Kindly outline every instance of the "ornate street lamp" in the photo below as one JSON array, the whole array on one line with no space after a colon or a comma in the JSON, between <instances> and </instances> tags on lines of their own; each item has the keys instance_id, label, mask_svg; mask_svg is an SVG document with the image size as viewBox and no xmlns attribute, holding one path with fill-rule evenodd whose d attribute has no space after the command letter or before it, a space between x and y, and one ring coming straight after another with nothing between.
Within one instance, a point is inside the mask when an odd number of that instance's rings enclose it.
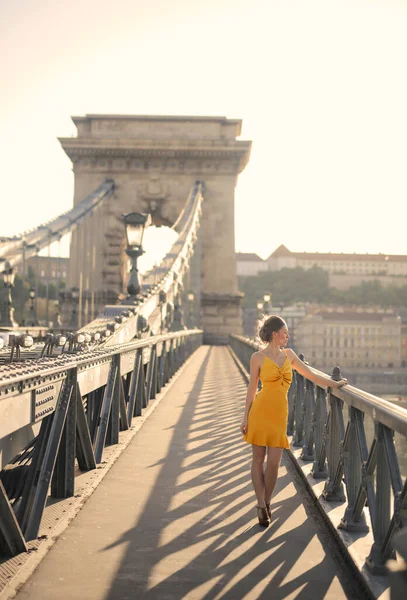
<instances>
[{"instance_id":1,"label":"ornate street lamp","mask_svg":"<svg viewBox=\"0 0 407 600\"><path fill-rule=\"evenodd\" d=\"M36 292L34 288L29 289L30 306L30 310L29 323L31 326L38 326L38 322L35 307Z\"/></svg>"},{"instance_id":2,"label":"ornate street lamp","mask_svg":"<svg viewBox=\"0 0 407 600\"><path fill-rule=\"evenodd\" d=\"M58 313L57 323L59 327L62 327L62 317L63 313L64 303L66 299L66 294L65 290L59 290L58 297Z\"/></svg>"},{"instance_id":3,"label":"ornate street lamp","mask_svg":"<svg viewBox=\"0 0 407 600\"><path fill-rule=\"evenodd\" d=\"M80 291L78 287L74 287L71 289L71 293L73 302L71 325L74 329L78 329L78 317L77 308L79 301L79 295Z\"/></svg>"},{"instance_id":4,"label":"ornate street lamp","mask_svg":"<svg viewBox=\"0 0 407 600\"><path fill-rule=\"evenodd\" d=\"M270 292L265 292L263 296L264 304L264 313L267 315L269 312L269 308L271 304L272 293Z\"/></svg>"},{"instance_id":5,"label":"ornate street lamp","mask_svg":"<svg viewBox=\"0 0 407 600\"><path fill-rule=\"evenodd\" d=\"M177 292L175 293L173 298L174 302L173 320L169 329L171 331L177 331L182 330L187 328L184 323L182 308L182 284L179 283Z\"/></svg>"},{"instance_id":6,"label":"ornate street lamp","mask_svg":"<svg viewBox=\"0 0 407 600\"><path fill-rule=\"evenodd\" d=\"M5 297L4 302L4 308L0 323L0 325L7 327L17 327L18 325L14 320L13 316L14 314L14 309L12 305L12 298L11 291L14 286L15 274L8 260L4 265L3 275L4 281L4 285L6 289Z\"/></svg>"},{"instance_id":7,"label":"ornate street lamp","mask_svg":"<svg viewBox=\"0 0 407 600\"><path fill-rule=\"evenodd\" d=\"M195 325L194 313L193 313L195 298L195 294L191 291L187 293L188 309L188 324L190 328L193 328Z\"/></svg>"},{"instance_id":8,"label":"ornate street lamp","mask_svg":"<svg viewBox=\"0 0 407 600\"><path fill-rule=\"evenodd\" d=\"M163 315L164 309L164 305L166 304L167 300L167 295L165 291L161 290L159 293L159 297L160 317L160 333L163 333L164 327L165 325L164 320L164 313Z\"/></svg>"},{"instance_id":9,"label":"ornate street lamp","mask_svg":"<svg viewBox=\"0 0 407 600\"><path fill-rule=\"evenodd\" d=\"M122 215L125 225L126 236L127 244L126 253L131 260L131 269L127 289L129 296L136 297L140 292L141 288L138 275L137 262L138 259L144 252L142 245L143 236L145 228L151 224L151 215L149 214L133 212Z\"/></svg>"},{"instance_id":10,"label":"ornate street lamp","mask_svg":"<svg viewBox=\"0 0 407 600\"><path fill-rule=\"evenodd\" d=\"M62 324L61 322L60 307L60 303L58 299L56 299L55 302L55 317L54 326L60 328Z\"/></svg>"}]
</instances>

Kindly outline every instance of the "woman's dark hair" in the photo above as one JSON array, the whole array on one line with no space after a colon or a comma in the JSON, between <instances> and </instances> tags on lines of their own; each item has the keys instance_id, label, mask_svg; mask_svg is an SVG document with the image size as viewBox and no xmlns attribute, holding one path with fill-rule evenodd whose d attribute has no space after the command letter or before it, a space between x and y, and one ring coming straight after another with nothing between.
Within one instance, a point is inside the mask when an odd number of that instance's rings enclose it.
<instances>
[{"instance_id":1,"label":"woman's dark hair","mask_svg":"<svg viewBox=\"0 0 407 600\"><path fill-rule=\"evenodd\" d=\"M276 315L271 315L263 318L258 324L258 336L263 343L268 343L272 340L273 332L276 332L286 325L285 321L280 317Z\"/></svg>"}]
</instances>

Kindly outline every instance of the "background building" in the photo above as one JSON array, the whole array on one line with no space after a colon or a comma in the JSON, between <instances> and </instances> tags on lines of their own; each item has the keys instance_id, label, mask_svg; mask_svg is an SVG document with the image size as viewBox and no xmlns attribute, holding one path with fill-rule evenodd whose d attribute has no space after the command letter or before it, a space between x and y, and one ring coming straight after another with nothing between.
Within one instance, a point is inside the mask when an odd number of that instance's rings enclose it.
<instances>
[{"instance_id":1,"label":"background building","mask_svg":"<svg viewBox=\"0 0 407 600\"><path fill-rule=\"evenodd\" d=\"M363 254L291 252L286 246L280 245L265 261L256 254L252 253L236 253L237 276L256 276L262 273L279 271L286 268L290 269L299 268L307 270L317 266L329 274L329 287L345 290L358 285L363 281L368 282L378 282L385 287L390 286L400 287L407 285L407 255Z\"/></svg>"},{"instance_id":2,"label":"background building","mask_svg":"<svg viewBox=\"0 0 407 600\"><path fill-rule=\"evenodd\" d=\"M328 372L335 366L355 368L396 368L401 366L401 318L393 309L356 308L352 309L323 307L307 314L296 326L296 345L313 366Z\"/></svg>"},{"instance_id":3,"label":"background building","mask_svg":"<svg viewBox=\"0 0 407 600\"><path fill-rule=\"evenodd\" d=\"M293 252L289 251L286 246L280 245L266 260L270 271L279 270L285 267L291 268L300 267L307 269L317 266L332 274L351 275L402 276L407 277L407 255L365 254L348 254Z\"/></svg>"},{"instance_id":4,"label":"background building","mask_svg":"<svg viewBox=\"0 0 407 600\"><path fill-rule=\"evenodd\" d=\"M38 278L39 282L44 283L48 282L49 283L58 284L59 281L66 281L69 259L60 257L37 256L27 261L27 268L32 270L34 277Z\"/></svg>"},{"instance_id":5,"label":"background building","mask_svg":"<svg viewBox=\"0 0 407 600\"><path fill-rule=\"evenodd\" d=\"M236 257L237 273L238 276L256 276L260 272L269 270L269 267L266 261L254 253L236 253Z\"/></svg>"}]
</instances>

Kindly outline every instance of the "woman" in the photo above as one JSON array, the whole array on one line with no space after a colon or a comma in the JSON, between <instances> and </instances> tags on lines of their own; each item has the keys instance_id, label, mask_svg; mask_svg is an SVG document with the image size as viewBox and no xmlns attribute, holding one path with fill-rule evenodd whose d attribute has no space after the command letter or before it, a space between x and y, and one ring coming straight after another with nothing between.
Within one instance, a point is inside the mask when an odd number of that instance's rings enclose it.
<instances>
[{"instance_id":1,"label":"woman","mask_svg":"<svg viewBox=\"0 0 407 600\"><path fill-rule=\"evenodd\" d=\"M325 375L316 375L298 357L292 349L284 349L289 339L288 329L284 319L274 315L264 319L259 330L259 338L266 344L265 348L253 354L250 361L250 379L247 390L245 411L241 426L245 442L252 444L253 453L251 471L252 481L257 500L257 506L259 525L267 527L271 521L270 502L276 482L283 449L290 447L286 433L288 414L288 390L292 380L292 367L302 375L323 387L339 388L347 383L346 379L335 381ZM262 383L262 389L256 395L259 377ZM267 452L267 462L265 470L262 469Z\"/></svg>"}]
</instances>

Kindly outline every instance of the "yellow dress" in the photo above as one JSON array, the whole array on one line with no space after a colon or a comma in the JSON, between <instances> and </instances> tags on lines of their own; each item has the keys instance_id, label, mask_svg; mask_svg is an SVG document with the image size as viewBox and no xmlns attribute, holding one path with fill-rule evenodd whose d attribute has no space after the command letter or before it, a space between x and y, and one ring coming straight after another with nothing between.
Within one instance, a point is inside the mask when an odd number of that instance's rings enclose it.
<instances>
[{"instance_id":1,"label":"yellow dress","mask_svg":"<svg viewBox=\"0 0 407 600\"><path fill-rule=\"evenodd\" d=\"M246 442L254 445L283 448L290 448L286 432L288 416L288 392L292 379L292 370L291 363L287 356L281 368L270 358L264 356L260 371L260 379L263 387L256 395L249 413L247 432L243 437Z\"/></svg>"}]
</instances>

